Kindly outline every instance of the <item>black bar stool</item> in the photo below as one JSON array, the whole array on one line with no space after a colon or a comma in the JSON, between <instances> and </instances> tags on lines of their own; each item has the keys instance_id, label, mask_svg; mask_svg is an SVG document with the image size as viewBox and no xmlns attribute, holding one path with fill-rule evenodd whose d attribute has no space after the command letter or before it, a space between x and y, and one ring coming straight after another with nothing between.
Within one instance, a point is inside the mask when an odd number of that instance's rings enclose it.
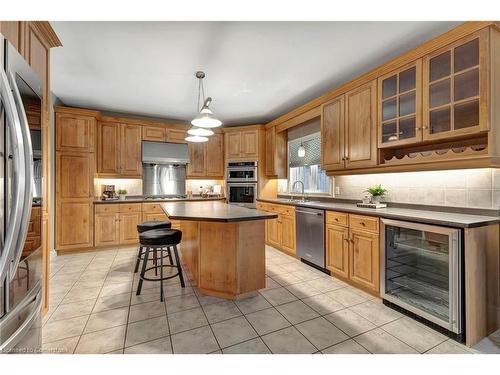
<instances>
[{"instance_id":1,"label":"black bar stool","mask_svg":"<svg viewBox=\"0 0 500 375\"><path fill-rule=\"evenodd\" d=\"M145 250L144 258L136 295L140 295L142 288L143 281L160 281L160 300L163 301L163 281L166 280L171 279L178 276L182 287L185 287L177 246L181 241L182 237L182 233L180 230L172 229L154 229L139 234L140 240L140 246L144 248ZM151 267L147 268L148 259L151 254L155 254L160 251L160 265L155 264ZM172 251L175 258L175 264L163 265L163 259L167 256L163 256L163 252L168 251L170 255ZM177 268L177 273L176 274L164 277L163 272L164 267ZM145 276L147 272L154 269L156 275L159 268L160 272L160 277L154 278L150 278Z\"/></svg>"},{"instance_id":2,"label":"black bar stool","mask_svg":"<svg viewBox=\"0 0 500 375\"><path fill-rule=\"evenodd\" d=\"M157 229L171 229L171 222L167 221L147 221L137 225L137 230L140 234L147 231ZM143 260L144 251L143 246L139 245L136 264L135 266L134 273L137 273L139 266L141 260ZM169 259L169 264L173 264L170 252L168 251L166 255ZM157 256L156 251L153 256L154 264L157 265Z\"/></svg>"}]
</instances>

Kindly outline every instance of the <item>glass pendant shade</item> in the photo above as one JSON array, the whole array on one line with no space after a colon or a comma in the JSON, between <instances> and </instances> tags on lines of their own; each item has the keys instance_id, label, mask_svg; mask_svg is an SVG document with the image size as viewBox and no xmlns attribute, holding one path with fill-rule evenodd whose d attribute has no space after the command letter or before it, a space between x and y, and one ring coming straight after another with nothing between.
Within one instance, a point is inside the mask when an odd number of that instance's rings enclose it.
<instances>
[{"instance_id":1,"label":"glass pendant shade","mask_svg":"<svg viewBox=\"0 0 500 375\"><path fill-rule=\"evenodd\" d=\"M198 143L207 142L208 140L208 138L207 137L195 135L193 136L190 135L185 138L185 141L190 142Z\"/></svg>"},{"instance_id":2,"label":"glass pendant shade","mask_svg":"<svg viewBox=\"0 0 500 375\"><path fill-rule=\"evenodd\" d=\"M193 127L186 132L190 135L196 136L207 137L213 135L214 133L213 131L205 128L201 128Z\"/></svg>"},{"instance_id":3,"label":"glass pendant shade","mask_svg":"<svg viewBox=\"0 0 500 375\"><path fill-rule=\"evenodd\" d=\"M302 158L303 157L305 157L305 147L301 144L298 149L298 156Z\"/></svg>"},{"instance_id":4,"label":"glass pendant shade","mask_svg":"<svg viewBox=\"0 0 500 375\"><path fill-rule=\"evenodd\" d=\"M214 128L218 127L222 125L222 122L214 116L212 112L208 107L204 107L200 112L191 122L191 124L197 127L204 128Z\"/></svg>"}]
</instances>

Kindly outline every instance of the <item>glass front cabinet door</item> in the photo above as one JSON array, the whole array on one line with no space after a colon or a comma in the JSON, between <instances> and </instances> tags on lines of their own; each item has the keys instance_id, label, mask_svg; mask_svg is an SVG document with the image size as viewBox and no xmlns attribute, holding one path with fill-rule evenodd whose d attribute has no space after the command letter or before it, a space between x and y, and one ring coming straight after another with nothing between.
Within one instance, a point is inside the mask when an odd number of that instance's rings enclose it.
<instances>
[{"instance_id":1,"label":"glass front cabinet door","mask_svg":"<svg viewBox=\"0 0 500 375\"><path fill-rule=\"evenodd\" d=\"M422 72L422 60L417 61L385 75L378 79L379 124L379 147L383 148L403 145L417 143L422 140L421 127Z\"/></svg>"},{"instance_id":2,"label":"glass front cabinet door","mask_svg":"<svg viewBox=\"0 0 500 375\"><path fill-rule=\"evenodd\" d=\"M488 30L483 30L458 41L423 58L423 140L431 140L470 135L488 130L487 99L487 78Z\"/></svg>"}]
</instances>

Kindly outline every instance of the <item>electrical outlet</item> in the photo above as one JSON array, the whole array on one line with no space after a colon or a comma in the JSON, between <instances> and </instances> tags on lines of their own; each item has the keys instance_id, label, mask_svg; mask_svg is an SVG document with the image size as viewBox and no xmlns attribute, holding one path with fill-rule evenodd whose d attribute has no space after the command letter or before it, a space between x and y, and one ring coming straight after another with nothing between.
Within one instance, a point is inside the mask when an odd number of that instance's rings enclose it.
<instances>
[{"instance_id":1,"label":"electrical outlet","mask_svg":"<svg viewBox=\"0 0 500 375\"><path fill-rule=\"evenodd\" d=\"M340 186L335 186L335 195L340 195L341 191L340 188Z\"/></svg>"}]
</instances>

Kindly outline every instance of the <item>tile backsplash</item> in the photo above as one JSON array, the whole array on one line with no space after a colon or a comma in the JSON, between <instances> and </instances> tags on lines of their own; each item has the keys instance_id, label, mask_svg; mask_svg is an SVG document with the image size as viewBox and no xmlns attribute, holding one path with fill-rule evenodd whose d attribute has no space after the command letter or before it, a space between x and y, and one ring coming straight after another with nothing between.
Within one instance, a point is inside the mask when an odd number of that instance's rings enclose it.
<instances>
[{"instance_id":1,"label":"tile backsplash","mask_svg":"<svg viewBox=\"0 0 500 375\"><path fill-rule=\"evenodd\" d=\"M435 171L358 175L344 176L335 176L334 181L336 198L360 200L366 193L367 188L375 184L380 184L389 190L385 200L389 202L475 208L500 209L500 169L485 168L481 169Z\"/></svg>"},{"instance_id":2,"label":"tile backsplash","mask_svg":"<svg viewBox=\"0 0 500 375\"><path fill-rule=\"evenodd\" d=\"M142 179L112 179L94 178L94 196L97 197L101 195L101 185L115 185L116 190L121 189L127 189L127 195L142 195L143 193ZM192 180L188 179L186 182L186 192L191 191L195 194L198 194L200 185L205 188L215 185L221 185L225 182L221 180Z\"/></svg>"}]
</instances>

